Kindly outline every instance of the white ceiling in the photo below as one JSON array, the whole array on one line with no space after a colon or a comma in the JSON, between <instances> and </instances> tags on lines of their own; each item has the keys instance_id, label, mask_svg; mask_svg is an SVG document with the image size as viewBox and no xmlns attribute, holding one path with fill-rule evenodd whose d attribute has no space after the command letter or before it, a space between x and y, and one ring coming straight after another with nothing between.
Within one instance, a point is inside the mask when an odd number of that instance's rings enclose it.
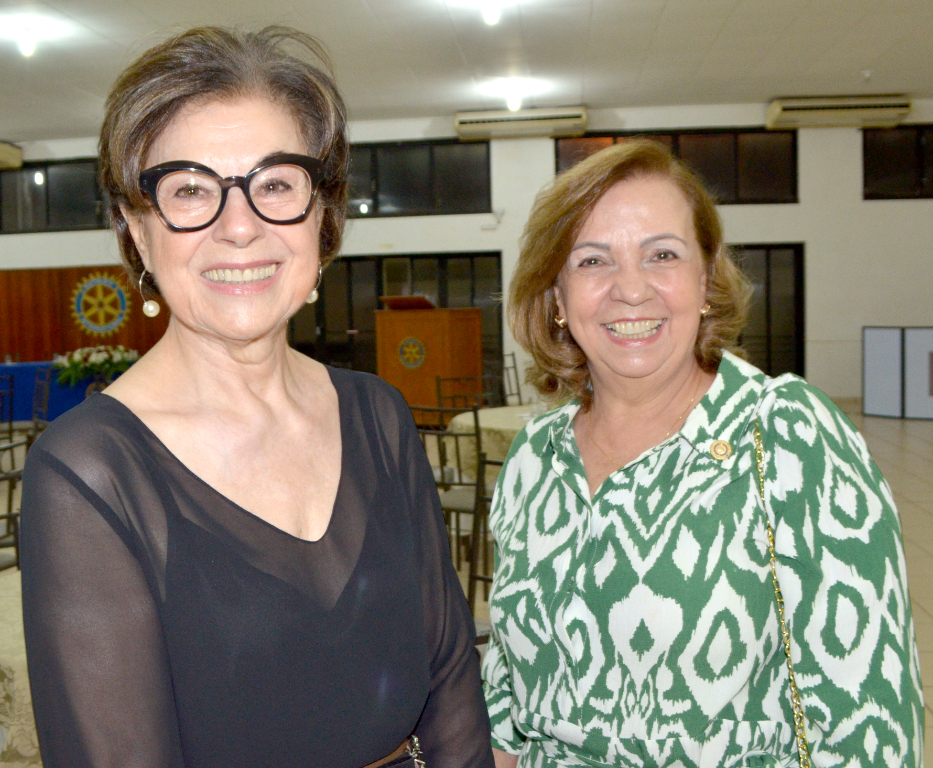
<instances>
[{"instance_id":1,"label":"white ceiling","mask_svg":"<svg viewBox=\"0 0 933 768\"><path fill-rule=\"evenodd\" d=\"M448 115L464 110L504 108L502 100L482 95L479 88L493 77L528 76L551 83L551 90L527 101L524 106L586 105L589 109L680 104L763 103L776 96L907 92L917 98L933 98L933 3L928 0L506 0L500 23L486 26L474 0L51 0L25 4L20 0L0 0L0 14L33 10L74 23L74 36L39 44L33 57L23 57L13 42L0 39L0 140L19 141L92 136L98 131L106 92L118 72L140 52L171 33L199 24L235 24L249 29L282 22L319 36L330 49L352 120Z\"/></svg>"}]
</instances>

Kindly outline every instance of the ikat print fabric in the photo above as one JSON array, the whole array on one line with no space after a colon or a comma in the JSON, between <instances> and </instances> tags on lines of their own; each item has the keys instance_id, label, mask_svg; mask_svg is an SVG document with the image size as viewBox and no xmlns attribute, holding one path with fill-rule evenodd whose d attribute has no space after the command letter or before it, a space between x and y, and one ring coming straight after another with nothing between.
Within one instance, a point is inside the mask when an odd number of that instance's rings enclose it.
<instances>
[{"instance_id":1,"label":"ikat print fabric","mask_svg":"<svg viewBox=\"0 0 933 768\"><path fill-rule=\"evenodd\" d=\"M611 475L591 498L571 423L579 406L573 402L533 420L514 442L498 482L489 520L498 553L490 604L492 635L483 666L495 747L520 756L519 768L574 766L764 767L797 765L787 672L770 574L763 506L757 488L753 428L759 418L765 451L765 509L775 531L778 568L814 767L920 766L923 750L923 702L899 522L890 490L853 426L823 393L792 374L773 379L726 352L714 382L680 432Z\"/></svg>"}]
</instances>

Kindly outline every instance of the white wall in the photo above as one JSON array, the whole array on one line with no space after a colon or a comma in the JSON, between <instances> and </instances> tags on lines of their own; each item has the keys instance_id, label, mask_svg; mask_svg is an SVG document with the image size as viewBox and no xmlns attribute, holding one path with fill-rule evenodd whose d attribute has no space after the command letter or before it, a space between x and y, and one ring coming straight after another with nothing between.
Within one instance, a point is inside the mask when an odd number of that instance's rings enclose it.
<instances>
[{"instance_id":1,"label":"white wall","mask_svg":"<svg viewBox=\"0 0 933 768\"><path fill-rule=\"evenodd\" d=\"M805 321L807 378L834 397L858 397L861 393L861 328L865 325L933 325L933 200L899 201L862 201L861 134L856 128L799 130L799 204L722 206L728 241L741 244L797 242L805 243ZM344 255L476 251L501 251L504 283L506 290L518 256L518 239L536 193L554 175L554 143L546 139L493 140L491 147L492 214L356 220L349 223ZM0 269L109 264L117 260L114 236L104 232L5 235L0 238ZM714 105L706 106L603 110L590 113L593 130L619 130L762 125L765 105ZM453 136L452 123L448 118L362 122L350 125L353 141L400 140ZM24 147L27 159L87 156L93 152L93 139L64 142L44 142ZM933 120L933 102L917 103L914 120ZM505 351L518 350L507 333Z\"/></svg>"}]
</instances>

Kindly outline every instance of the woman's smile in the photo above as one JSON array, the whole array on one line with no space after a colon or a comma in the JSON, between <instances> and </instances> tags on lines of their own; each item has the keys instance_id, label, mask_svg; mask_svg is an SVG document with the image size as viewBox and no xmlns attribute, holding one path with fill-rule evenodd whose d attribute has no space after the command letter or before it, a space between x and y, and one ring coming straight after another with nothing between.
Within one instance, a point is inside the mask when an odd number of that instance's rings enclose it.
<instances>
[{"instance_id":1,"label":"woman's smile","mask_svg":"<svg viewBox=\"0 0 933 768\"><path fill-rule=\"evenodd\" d=\"M663 323L663 319L649 320L619 321L604 324L604 326L614 338L625 340L636 340L647 339L656 336Z\"/></svg>"},{"instance_id":2,"label":"woman's smile","mask_svg":"<svg viewBox=\"0 0 933 768\"><path fill-rule=\"evenodd\" d=\"M224 284L238 284L255 283L267 280L275 275L279 266L278 262L264 266L237 268L212 268L201 273L209 282Z\"/></svg>"}]
</instances>

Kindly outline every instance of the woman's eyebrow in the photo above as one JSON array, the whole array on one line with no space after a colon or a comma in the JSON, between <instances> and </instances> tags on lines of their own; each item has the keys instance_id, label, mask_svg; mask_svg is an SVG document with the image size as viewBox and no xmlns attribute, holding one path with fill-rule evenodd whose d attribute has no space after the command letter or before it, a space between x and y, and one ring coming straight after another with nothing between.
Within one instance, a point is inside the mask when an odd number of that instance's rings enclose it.
<instances>
[{"instance_id":1,"label":"woman's eyebrow","mask_svg":"<svg viewBox=\"0 0 933 768\"><path fill-rule=\"evenodd\" d=\"M606 243L594 241L582 241L575 244L571 249L571 253L578 249L586 247L591 247L606 251L610 251L610 245Z\"/></svg>"},{"instance_id":2,"label":"woman's eyebrow","mask_svg":"<svg viewBox=\"0 0 933 768\"><path fill-rule=\"evenodd\" d=\"M686 241L681 237L673 233L661 233L663 234L653 235L647 238L640 243L640 246L643 247L659 240L670 239L674 239L679 241L685 245L687 245Z\"/></svg>"}]
</instances>

